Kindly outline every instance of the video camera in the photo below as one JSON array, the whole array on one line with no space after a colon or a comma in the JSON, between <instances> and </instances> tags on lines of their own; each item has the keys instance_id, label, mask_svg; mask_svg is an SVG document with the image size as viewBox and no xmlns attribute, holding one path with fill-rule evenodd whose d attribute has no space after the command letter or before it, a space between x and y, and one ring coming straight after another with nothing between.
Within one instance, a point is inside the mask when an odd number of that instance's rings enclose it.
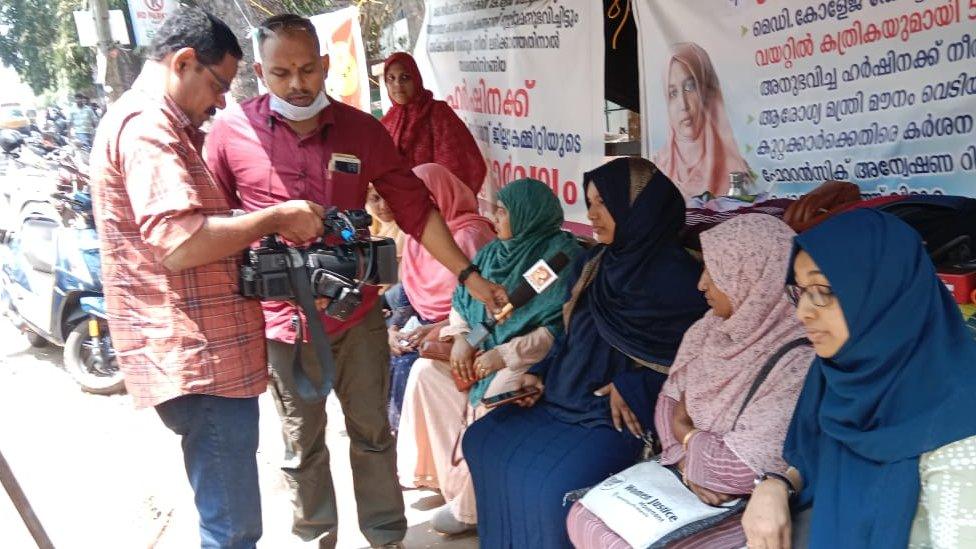
<instances>
[{"instance_id":1,"label":"video camera","mask_svg":"<svg viewBox=\"0 0 976 549\"><path fill-rule=\"evenodd\" d=\"M325 311L327 315L344 321L362 302L361 287L366 284L379 285L397 283L396 245L391 238L371 238L368 230L373 218L363 210L342 211L331 207L324 219L325 235L321 241L302 248L285 245L274 234L263 238L259 247L247 250L240 271L240 287L242 295L272 301L295 300L300 302L307 292L314 298L326 297L331 300Z\"/></svg>"}]
</instances>

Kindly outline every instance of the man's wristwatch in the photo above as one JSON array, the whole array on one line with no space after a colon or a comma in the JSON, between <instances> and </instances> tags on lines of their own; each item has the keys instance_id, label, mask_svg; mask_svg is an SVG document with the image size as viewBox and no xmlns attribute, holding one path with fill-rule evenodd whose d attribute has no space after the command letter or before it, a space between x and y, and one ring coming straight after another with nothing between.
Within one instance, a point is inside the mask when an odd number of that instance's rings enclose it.
<instances>
[{"instance_id":1,"label":"man's wristwatch","mask_svg":"<svg viewBox=\"0 0 976 549\"><path fill-rule=\"evenodd\" d=\"M775 479L781 481L786 485L788 497L790 500L794 499L797 493L792 481L786 475L773 472L766 472L756 478L755 485L757 486L762 482L768 479Z\"/></svg>"},{"instance_id":2,"label":"man's wristwatch","mask_svg":"<svg viewBox=\"0 0 976 549\"><path fill-rule=\"evenodd\" d=\"M481 273L480 268L472 262L464 269L458 274L458 280L459 284L463 286L468 278L474 273Z\"/></svg>"}]
</instances>

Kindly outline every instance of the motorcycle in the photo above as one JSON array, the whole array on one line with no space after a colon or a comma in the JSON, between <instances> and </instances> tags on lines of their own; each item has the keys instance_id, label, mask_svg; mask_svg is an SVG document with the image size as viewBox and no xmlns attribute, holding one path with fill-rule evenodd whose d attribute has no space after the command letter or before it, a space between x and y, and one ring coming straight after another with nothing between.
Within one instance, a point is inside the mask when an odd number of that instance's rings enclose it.
<instances>
[{"instance_id":1,"label":"motorcycle","mask_svg":"<svg viewBox=\"0 0 976 549\"><path fill-rule=\"evenodd\" d=\"M114 394L124 390L124 382L111 342L100 278L101 271L99 245L93 218L91 197L87 187L86 169L75 162L77 154L64 154L60 160L57 192L51 195L53 208L31 208L22 210L19 225L12 230L0 230L0 258L4 262L0 274L0 308L27 336L30 343L38 347L51 343L63 346L63 365L84 391L97 394Z\"/></svg>"}]
</instances>

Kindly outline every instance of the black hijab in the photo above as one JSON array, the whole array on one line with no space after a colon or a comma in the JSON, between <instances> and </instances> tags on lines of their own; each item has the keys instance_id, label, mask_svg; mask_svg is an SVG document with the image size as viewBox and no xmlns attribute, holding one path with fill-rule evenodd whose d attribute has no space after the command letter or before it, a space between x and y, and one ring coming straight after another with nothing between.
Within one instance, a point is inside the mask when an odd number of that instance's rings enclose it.
<instances>
[{"instance_id":1,"label":"black hijab","mask_svg":"<svg viewBox=\"0 0 976 549\"><path fill-rule=\"evenodd\" d=\"M614 241L600 252L599 265L588 287L590 312L603 340L640 363L669 366L673 361L684 332L707 311L707 305L697 287L702 269L680 244L679 232L684 226L685 205L679 190L652 162L641 158L623 158L613 160L584 174L584 191L590 184L595 185L616 224Z\"/></svg>"}]
</instances>

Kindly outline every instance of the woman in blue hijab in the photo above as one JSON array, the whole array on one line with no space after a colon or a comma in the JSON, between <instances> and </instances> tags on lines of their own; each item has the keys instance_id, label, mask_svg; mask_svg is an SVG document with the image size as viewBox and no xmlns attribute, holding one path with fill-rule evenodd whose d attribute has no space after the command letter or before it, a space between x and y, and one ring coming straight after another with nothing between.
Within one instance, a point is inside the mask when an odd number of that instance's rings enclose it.
<instances>
[{"instance_id":1,"label":"woman in blue hijab","mask_svg":"<svg viewBox=\"0 0 976 549\"><path fill-rule=\"evenodd\" d=\"M787 287L798 303L797 312L818 355L809 372L785 441L784 458L793 467L758 484L742 521L750 547L772 549L787 547L790 539L789 493L796 488L800 507L812 504L808 545L815 548L973 547L976 537L976 447L976 345L964 326L959 309L939 279L916 231L895 217L873 210L856 210L836 217L796 237L793 284Z\"/></svg>"},{"instance_id":2,"label":"woman in blue hijab","mask_svg":"<svg viewBox=\"0 0 976 549\"><path fill-rule=\"evenodd\" d=\"M566 492L594 484L634 463L643 447L645 433L652 428L654 403L685 330L706 312L707 306L696 286L702 269L679 244L678 234L684 223L684 201L673 183L648 160L633 158L612 161L584 175L589 217L599 244L568 268L567 284L571 291L564 312L565 333L546 358L523 375L522 386L542 389L541 396L529 397L482 417L468 428L463 440L463 450L475 485L480 543L483 547L549 548L570 546L565 526L568 509L562 502Z\"/></svg>"}]
</instances>

